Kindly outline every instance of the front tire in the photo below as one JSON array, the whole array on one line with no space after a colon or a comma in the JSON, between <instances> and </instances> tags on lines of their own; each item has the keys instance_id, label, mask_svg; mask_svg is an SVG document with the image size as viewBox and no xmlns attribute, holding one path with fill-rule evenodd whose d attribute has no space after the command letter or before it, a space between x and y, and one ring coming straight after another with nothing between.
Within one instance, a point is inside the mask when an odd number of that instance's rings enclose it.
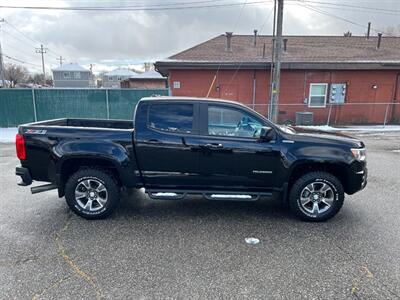
<instances>
[{"instance_id":1,"label":"front tire","mask_svg":"<svg viewBox=\"0 0 400 300\"><path fill-rule=\"evenodd\" d=\"M289 201L289 205L292 212L298 217L303 220L319 222L327 220L336 215L342 207L344 200L344 190L342 184L336 177L329 173L325 172L310 172L299 178L293 185L290 192Z\"/></svg>"},{"instance_id":2,"label":"front tire","mask_svg":"<svg viewBox=\"0 0 400 300\"><path fill-rule=\"evenodd\" d=\"M101 219L110 215L115 209L118 206L120 197L120 190L118 185L112 176L101 170L91 168L79 170L68 179L65 189L65 196L68 206L78 215L87 219Z\"/></svg>"}]
</instances>

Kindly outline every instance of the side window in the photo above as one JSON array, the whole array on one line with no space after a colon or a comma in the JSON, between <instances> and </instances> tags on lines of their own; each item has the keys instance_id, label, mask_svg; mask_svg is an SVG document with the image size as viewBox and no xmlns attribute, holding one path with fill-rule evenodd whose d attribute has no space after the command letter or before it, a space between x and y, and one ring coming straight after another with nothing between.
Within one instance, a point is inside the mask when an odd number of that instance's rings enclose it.
<instances>
[{"instance_id":1,"label":"side window","mask_svg":"<svg viewBox=\"0 0 400 300\"><path fill-rule=\"evenodd\" d=\"M259 138L260 133L262 125L262 123L246 112L239 109L223 107L221 106L208 105L208 134L211 135L223 136L244 137L250 137Z\"/></svg>"},{"instance_id":2,"label":"side window","mask_svg":"<svg viewBox=\"0 0 400 300\"><path fill-rule=\"evenodd\" d=\"M311 107L317 107L315 108L322 107L326 107L326 103L327 93L328 84L324 83L319 83L315 84L313 82L310 86L309 101L308 106Z\"/></svg>"},{"instance_id":3,"label":"side window","mask_svg":"<svg viewBox=\"0 0 400 300\"><path fill-rule=\"evenodd\" d=\"M174 104L156 104L150 105L149 109L148 120L148 126L152 128L167 132L192 133L193 123L193 104L180 104L178 103Z\"/></svg>"}]
</instances>

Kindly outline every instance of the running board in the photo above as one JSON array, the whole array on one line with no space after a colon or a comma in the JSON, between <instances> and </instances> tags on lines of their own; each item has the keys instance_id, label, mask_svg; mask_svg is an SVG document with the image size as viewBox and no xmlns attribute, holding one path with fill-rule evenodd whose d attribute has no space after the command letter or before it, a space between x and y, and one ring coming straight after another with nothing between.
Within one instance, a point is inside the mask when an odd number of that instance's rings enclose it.
<instances>
[{"instance_id":1,"label":"running board","mask_svg":"<svg viewBox=\"0 0 400 300\"><path fill-rule=\"evenodd\" d=\"M186 193L181 193L166 191L146 191L146 192L151 199L156 200L178 200L183 199L186 195Z\"/></svg>"},{"instance_id":2,"label":"running board","mask_svg":"<svg viewBox=\"0 0 400 300\"><path fill-rule=\"evenodd\" d=\"M205 199L209 200L232 201L255 201L259 200L260 196L267 196L271 197L272 193L268 192L256 193L258 192L250 193L246 192L240 193L241 192L223 191L215 191L193 190L157 190L149 189L145 191L151 199L156 200L178 200L183 199L186 195L190 194L195 195L202 195Z\"/></svg>"},{"instance_id":3,"label":"running board","mask_svg":"<svg viewBox=\"0 0 400 300\"><path fill-rule=\"evenodd\" d=\"M55 189L57 189L57 185L53 184L47 184L43 185L34 187L31 188L31 193L34 194L43 192Z\"/></svg>"},{"instance_id":4,"label":"running board","mask_svg":"<svg viewBox=\"0 0 400 300\"><path fill-rule=\"evenodd\" d=\"M206 193L202 193L203 197L208 200L213 200L232 201L256 201L260 198L258 194L253 195L251 194L247 194L227 193L210 193L212 194Z\"/></svg>"}]
</instances>

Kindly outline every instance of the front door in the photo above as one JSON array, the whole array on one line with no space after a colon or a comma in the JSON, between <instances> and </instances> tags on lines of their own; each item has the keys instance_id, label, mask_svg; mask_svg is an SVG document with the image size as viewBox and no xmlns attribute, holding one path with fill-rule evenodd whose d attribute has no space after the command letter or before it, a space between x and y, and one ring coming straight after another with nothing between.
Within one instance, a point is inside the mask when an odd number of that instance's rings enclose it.
<instances>
[{"instance_id":1,"label":"front door","mask_svg":"<svg viewBox=\"0 0 400 300\"><path fill-rule=\"evenodd\" d=\"M137 128L135 128L136 152L139 164L146 188L184 188L195 187L198 178L199 164L199 153L195 150L198 138L194 137L197 130L195 123L198 104L185 102L162 102L150 101L150 104L141 106L141 111L136 112L136 119Z\"/></svg>"},{"instance_id":2,"label":"front door","mask_svg":"<svg viewBox=\"0 0 400 300\"><path fill-rule=\"evenodd\" d=\"M201 105L201 123L207 125L200 128L202 138L200 142L203 148L200 152L199 163L200 161L200 182L203 187L211 189L234 190L262 190L274 187L277 168L277 164L280 160L280 154L279 149L274 140L270 141L261 141L259 137L261 126L268 126L263 119L250 111L237 105L215 104L210 103Z\"/></svg>"}]
</instances>

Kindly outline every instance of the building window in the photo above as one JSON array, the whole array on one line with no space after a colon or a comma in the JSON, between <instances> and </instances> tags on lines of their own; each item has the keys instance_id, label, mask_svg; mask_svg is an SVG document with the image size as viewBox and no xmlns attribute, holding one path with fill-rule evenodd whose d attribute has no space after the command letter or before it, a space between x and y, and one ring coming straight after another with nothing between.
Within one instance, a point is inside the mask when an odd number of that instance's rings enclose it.
<instances>
[{"instance_id":1,"label":"building window","mask_svg":"<svg viewBox=\"0 0 400 300\"><path fill-rule=\"evenodd\" d=\"M71 76L70 72L63 72L63 78L66 79L70 79L71 77Z\"/></svg>"},{"instance_id":2,"label":"building window","mask_svg":"<svg viewBox=\"0 0 400 300\"><path fill-rule=\"evenodd\" d=\"M122 81L122 77L120 76L118 76L117 79L117 81Z\"/></svg>"},{"instance_id":3,"label":"building window","mask_svg":"<svg viewBox=\"0 0 400 300\"><path fill-rule=\"evenodd\" d=\"M154 104L150 106L148 116L148 126L151 128L157 129L161 131L177 133L192 133L193 123L193 104Z\"/></svg>"},{"instance_id":4,"label":"building window","mask_svg":"<svg viewBox=\"0 0 400 300\"><path fill-rule=\"evenodd\" d=\"M180 81L174 81L173 84L173 88L176 89L180 89L181 85Z\"/></svg>"},{"instance_id":5,"label":"building window","mask_svg":"<svg viewBox=\"0 0 400 300\"><path fill-rule=\"evenodd\" d=\"M310 85L310 89L308 107L321 108L322 108L326 107L326 103L327 93L328 84L326 83L311 83Z\"/></svg>"},{"instance_id":6,"label":"building window","mask_svg":"<svg viewBox=\"0 0 400 300\"><path fill-rule=\"evenodd\" d=\"M81 77L81 73L79 72L74 72L74 79L80 79Z\"/></svg>"},{"instance_id":7,"label":"building window","mask_svg":"<svg viewBox=\"0 0 400 300\"><path fill-rule=\"evenodd\" d=\"M108 79L108 81L113 81L113 77L111 76L109 76Z\"/></svg>"}]
</instances>

